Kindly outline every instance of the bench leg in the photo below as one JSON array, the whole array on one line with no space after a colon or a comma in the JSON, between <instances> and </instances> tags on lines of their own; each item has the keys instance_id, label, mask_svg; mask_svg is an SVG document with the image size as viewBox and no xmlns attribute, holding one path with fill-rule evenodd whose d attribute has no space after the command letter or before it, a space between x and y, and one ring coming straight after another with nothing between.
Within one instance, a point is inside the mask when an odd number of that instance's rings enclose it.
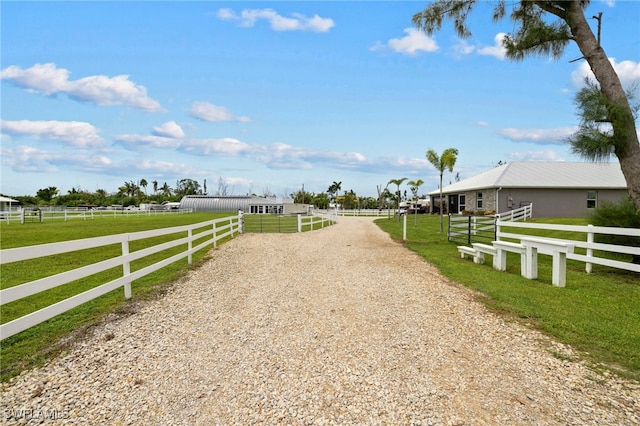
<instances>
[{"instance_id":1,"label":"bench leg","mask_svg":"<svg viewBox=\"0 0 640 426\"><path fill-rule=\"evenodd\" d=\"M496 252L496 253L493 259L493 268L500 271L506 271L506 260L507 252L498 248L497 247Z\"/></svg>"},{"instance_id":2,"label":"bench leg","mask_svg":"<svg viewBox=\"0 0 640 426\"><path fill-rule=\"evenodd\" d=\"M521 263L521 268L520 266L521 272L521 276L525 277L526 279L527 275L527 270L528 266L527 257L526 253L521 253L520 259Z\"/></svg>"},{"instance_id":3,"label":"bench leg","mask_svg":"<svg viewBox=\"0 0 640 426\"><path fill-rule=\"evenodd\" d=\"M474 263L479 264L484 264L485 262L485 257L483 252L479 252L479 250L474 257Z\"/></svg>"},{"instance_id":4,"label":"bench leg","mask_svg":"<svg viewBox=\"0 0 640 426\"><path fill-rule=\"evenodd\" d=\"M536 279L538 276L537 252L537 248L529 246L526 246L525 252L526 260L526 270L525 268L526 273L525 278L532 279Z\"/></svg>"},{"instance_id":5,"label":"bench leg","mask_svg":"<svg viewBox=\"0 0 640 426\"><path fill-rule=\"evenodd\" d=\"M566 254L562 252L554 252L552 256L552 285L559 287L565 287L566 283Z\"/></svg>"}]
</instances>

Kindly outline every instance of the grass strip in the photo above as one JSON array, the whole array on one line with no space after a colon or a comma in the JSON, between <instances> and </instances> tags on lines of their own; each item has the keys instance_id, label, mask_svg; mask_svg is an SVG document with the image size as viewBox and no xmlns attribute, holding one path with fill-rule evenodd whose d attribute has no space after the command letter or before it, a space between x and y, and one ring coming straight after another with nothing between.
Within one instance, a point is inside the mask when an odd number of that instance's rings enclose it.
<instances>
[{"instance_id":1,"label":"grass strip","mask_svg":"<svg viewBox=\"0 0 640 426\"><path fill-rule=\"evenodd\" d=\"M0 348L0 374L3 383L26 369L39 366L68 349L73 342L82 338L85 334L109 315L125 315L135 312L137 304L141 301L158 297L189 269L197 266L208 253L209 249L203 249L193 255L193 265L188 265L186 258L132 282L132 299L124 299L124 291L120 288L2 341ZM157 229L203 222L220 217L227 217L231 214L194 213L190 214L162 215L131 217L111 217L107 216L84 220L32 222L23 224L0 223L0 242L2 249ZM121 253L120 244L7 264L0 266L0 288L6 288L117 256ZM92 288L122 275L122 268L114 268L19 300L0 307L0 321L4 323ZM185 250L186 246L172 248L131 263L131 272ZM131 252L170 240L170 235L131 242L130 248Z\"/></svg>"},{"instance_id":2,"label":"grass strip","mask_svg":"<svg viewBox=\"0 0 640 426\"><path fill-rule=\"evenodd\" d=\"M625 377L640 381L640 303L640 277L636 273L595 265L591 274L586 274L584 262L567 261L567 283L565 288L558 288L551 285L551 256L539 255L539 278L531 281L520 276L518 255L509 252L507 273L493 270L490 255L486 264L478 265L467 259L461 259L456 244L448 242L446 232L439 233L439 216L419 215L416 227L412 221L407 221L407 240L405 246L436 266L444 276L479 292L484 296L479 298L489 309L506 317L515 318L553 337L558 341L569 345L578 351L583 359L588 361L596 368L605 368ZM376 224L394 239L400 241L402 237L402 223L395 218L375 220ZM538 231L537 236L558 237L557 231ZM582 219L565 220L561 223L579 225L585 224ZM554 219L539 222L560 223ZM522 233L528 233L529 229L518 229Z\"/></svg>"}]
</instances>

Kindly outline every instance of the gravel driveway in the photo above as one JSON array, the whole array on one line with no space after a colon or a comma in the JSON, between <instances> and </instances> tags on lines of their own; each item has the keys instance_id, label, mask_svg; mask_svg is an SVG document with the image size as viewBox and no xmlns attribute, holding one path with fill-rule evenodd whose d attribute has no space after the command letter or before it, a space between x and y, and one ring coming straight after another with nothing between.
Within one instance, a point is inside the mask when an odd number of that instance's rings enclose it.
<instances>
[{"instance_id":1,"label":"gravel driveway","mask_svg":"<svg viewBox=\"0 0 640 426\"><path fill-rule=\"evenodd\" d=\"M593 372L580 363L566 360L572 351L525 327L488 312L470 291L440 276L435 268L388 237L367 218L342 218L337 225L318 231L296 234L246 234L215 249L210 259L179 282L163 298L143 304L136 314L106 323L68 354L39 369L26 372L5 386L2 393L3 423L20 423L30 417L59 418L50 424L213 425L282 424L413 425L640 425L640 384Z\"/></svg>"}]
</instances>

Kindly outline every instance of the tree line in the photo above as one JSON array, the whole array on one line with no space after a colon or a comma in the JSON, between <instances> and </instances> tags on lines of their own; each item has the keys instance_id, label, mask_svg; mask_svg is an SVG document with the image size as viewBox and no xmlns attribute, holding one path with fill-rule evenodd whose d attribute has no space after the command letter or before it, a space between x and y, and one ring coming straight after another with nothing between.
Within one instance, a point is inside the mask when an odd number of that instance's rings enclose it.
<instances>
[{"instance_id":1,"label":"tree line","mask_svg":"<svg viewBox=\"0 0 640 426\"><path fill-rule=\"evenodd\" d=\"M95 191L90 191L79 188L73 187L63 195L56 186L49 186L38 190L34 196L27 195L23 196L11 196L25 205L45 206L92 207L119 205L124 207L131 206L136 206L142 203L149 203L178 202L186 195L200 195L206 193L206 179L202 187L198 181L191 179L179 179L172 188L166 181L161 184L155 180L150 183L144 178L137 181L132 180L126 181L120 186L116 192L109 192L103 188Z\"/></svg>"},{"instance_id":2,"label":"tree line","mask_svg":"<svg viewBox=\"0 0 640 426\"><path fill-rule=\"evenodd\" d=\"M25 205L42 206L93 207L118 205L123 207L136 206L145 203L179 202L186 195L201 195L230 196L232 192L221 177L218 181L217 186L213 192L209 194L206 179L201 186L199 181L187 178L178 180L173 187L166 182L161 183L155 180L150 182L144 178L139 180L129 180L124 182L116 192L109 192L104 189L90 191L74 187L63 195L56 186L49 186L38 190L35 195L10 196ZM286 195L292 199L294 203L309 204L321 209L327 209L333 206L337 205L345 209L362 209L391 208L399 206L400 201L409 199L406 189L403 195L399 189L394 194L386 188L382 191L378 190L378 197L360 196L353 190L345 190L341 195L342 183L334 181L325 192L308 192L303 189ZM260 196L274 199L275 195L267 187ZM417 187L412 187L414 198L417 198ZM423 180L418 180L418 186L422 184Z\"/></svg>"}]
</instances>

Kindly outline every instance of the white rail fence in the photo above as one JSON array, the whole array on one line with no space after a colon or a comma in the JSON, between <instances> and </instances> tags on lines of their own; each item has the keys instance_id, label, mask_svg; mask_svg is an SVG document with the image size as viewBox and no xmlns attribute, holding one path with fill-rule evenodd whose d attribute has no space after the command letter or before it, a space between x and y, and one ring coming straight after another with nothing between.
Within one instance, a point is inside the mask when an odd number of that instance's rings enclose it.
<instances>
[{"instance_id":1,"label":"white rail fence","mask_svg":"<svg viewBox=\"0 0 640 426\"><path fill-rule=\"evenodd\" d=\"M326 209L319 209L318 212L326 214L330 214L338 216L374 216L379 217L390 216L394 216L396 211L395 209Z\"/></svg>"},{"instance_id":2,"label":"white rail fence","mask_svg":"<svg viewBox=\"0 0 640 426\"><path fill-rule=\"evenodd\" d=\"M592 272L593 264L597 264L640 273L640 264L597 256L598 251L633 256L640 256L640 247L600 243L595 242L595 234L640 237L640 229L632 228L606 227L588 225L584 226L515 222L499 220L496 223L496 232L497 240L512 239L520 240L524 238L531 237L542 240L538 236L503 231L503 227L522 228L536 230L543 230L560 231L584 234L584 239L580 240L556 238L544 238L544 240L568 244L580 249L580 253L566 253L567 260L574 260L585 263L585 269L588 273Z\"/></svg>"},{"instance_id":3,"label":"white rail fence","mask_svg":"<svg viewBox=\"0 0 640 426\"><path fill-rule=\"evenodd\" d=\"M529 204L516 209L500 213L495 216L500 220L507 221L516 221L521 220L525 221L529 218L532 218L533 208L533 204Z\"/></svg>"},{"instance_id":4,"label":"white rail fence","mask_svg":"<svg viewBox=\"0 0 640 426\"><path fill-rule=\"evenodd\" d=\"M79 219L85 220L106 217L133 217L157 215L190 213L193 209L168 209L164 208L148 209L133 209L129 210L125 209L107 209L67 208L43 207L34 209L26 208L22 208L7 210L0 212L0 220L4 221L8 223L15 222L19 222L22 224L30 222L43 222L46 220L61 220L65 221Z\"/></svg>"},{"instance_id":5,"label":"white rail fence","mask_svg":"<svg viewBox=\"0 0 640 426\"><path fill-rule=\"evenodd\" d=\"M186 257L191 265L193 253L211 245L215 248L219 240L242 232L242 214L194 224L168 228L62 242L0 250L0 264L4 264L115 244L121 244L121 255L92 264L1 290L0 295L0 306L118 266L122 266L122 276L116 279L4 324L0 325L0 340L4 339L105 294L120 287L124 288L125 298L131 298L131 282ZM171 248L186 244L186 250L131 273L131 262ZM172 240L132 252L128 248L130 242L171 234L185 235Z\"/></svg>"}]
</instances>

